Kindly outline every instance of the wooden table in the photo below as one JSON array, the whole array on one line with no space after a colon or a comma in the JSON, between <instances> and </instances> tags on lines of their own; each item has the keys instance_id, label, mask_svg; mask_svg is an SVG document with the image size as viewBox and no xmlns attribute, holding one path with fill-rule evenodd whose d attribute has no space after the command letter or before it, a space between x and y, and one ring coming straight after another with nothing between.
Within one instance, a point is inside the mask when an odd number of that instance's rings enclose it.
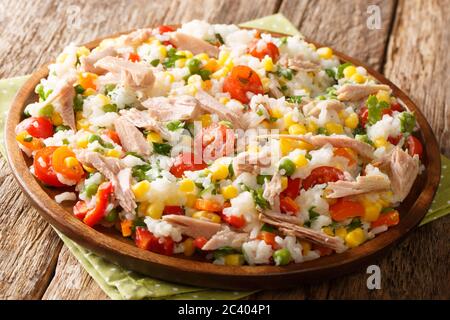
<instances>
[{"instance_id":1,"label":"wooden table","mask_svg":"<svg viewBox=\"0 0 450 320\"><path fill-rule=\"evenodd\" d=\"M422 108L437 136L443 153L450 157L450 136L448 128L450 122L449 87L450 0L424 0L318 1L268 0L236 1L227 0L149 1L88 0L78 2L49 0L31 1L0 0L0 21L2 28L0 39L0 78L28 74L54 57L70 42L80 43L120 31L151 25L187 21L196 18L218 23L237 23L280 12L292 21L304 35L354 56L378 69L409 94ZM108 299L103 292L71 255L51 228L30 205L14 180L4 159L0 160L0 298L15 299ZM405 241L378 262L382 275L381 290L368 290L366 285L367 277L365 270L353 275L312 285L299 285L296 289L277 291L265 291L252 296L259 299L388 299L423 298L450 299L449 240L450 217L448 217L415 230ZM372 30L367 27L368 5L377 5L381 12L381 28Z\"/></svg>"}]
</instances>

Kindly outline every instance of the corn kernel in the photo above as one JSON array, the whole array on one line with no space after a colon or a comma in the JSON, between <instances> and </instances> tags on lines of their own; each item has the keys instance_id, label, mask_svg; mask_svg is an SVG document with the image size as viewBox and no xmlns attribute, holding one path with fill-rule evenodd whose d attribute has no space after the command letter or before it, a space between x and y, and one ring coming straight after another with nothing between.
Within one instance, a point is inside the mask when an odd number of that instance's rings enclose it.
<instances>
[{"instance_id":1,"label":"corn kernel","mask_svg":"<svg viewBox=\"0 0 450 320\"><path fill-rule=\"evenodd\" d=\"M370 222L375 221L379 218L381 210L382 210L382 206L380 203L371 201L365 198L362 202L363 205L365 210L363 218L363 220Z\"/></svg>"},{"instance_id":2,"label":"corn kernel","mask_svg":"<svg viewBox=\"0 0 450 320\"><path fill-rule=\"evenodd\" d=\"M390 103L390 96L389 92L388 92L384 90L380 90L376 95L378 101L383 101L387 103Z\"/></svg>"},{"instance_id":3,"label":"corn kernel","mask_svg":"<svg viewBox=\"0 0 450 320\"><path fill-rule=\"evenodd\" d=\"M194 207L195 203L197 199L196 195L194 194L188 194L187 193L186 198L185 206L190 208Z\"/></svg>"},{"instance_id":4,"label":"corn kernel","mask_svg":"<svg viewBox=\"0 0 450 320\"><path fill-rule=\"evenodd\" d=\"M265 70L269 72L274 71L274 64L271 57L267 56L265 57L264 57L262 61L261 60L263 66Z\"/></svg>"},{"instance_id":5,"label":"corn kernel","mask_svg":"<svg viewBox=\"0 0 450 320\"><path fill-rule=\"evenodd\" d=\"M57 112L53 112L51 119L51 121L54 126L58 126L63 124L62 118L60 114Z\"/></svg>"},{"instance_id":6,"label":"corn kernel","mask_svg":"<svg viewBox=\"0 0 450 320\"><path fill-rule=\"evenodd\" d=\"M351 113L345 120L345 126L351 129L354 129L358 126L359 122L358 115L355 113Z\"/></svg>"},{"instance_id":7,"label":"corn kernel","mask_svg":"<svg viewBox=\"0 0 450 320\"><path fill-rule=\"evenodd\" d=\"M209 60L209 56L205 53L201 53L199 54L198 54L194 57L196 58L203 61L207 61Z\"/></svg>"},{"instance_id":8,"label":"corn kernel","mask_svg":"<svg viewBox=\"0 0 450 320\"><path fill-rule=\"evenodd\" d=\"M385 138L378 138L374 140L374 146L378 148L387 146L388 142Z\"/></svg>"},{"instance_id":9,"label":"corn kernel","mask_svg":"<svg viewBox=\"0 0 450 320\"><path fill-rule=\"evenodd\" d=\"M244 258L242 254L229 254L224 257L224 264L228 266L239 266L244 264Z\"/></svg>"},{"instance_id":10,"label":"corn kernel","mask_svg":"<svg viewBox=\"0 0 450 320\"><path fill-rule=\"evenodd\" d=\"M202 125L204 128L210 126L212 122L211 114L205 114L200 116L200 120L202 123Z\"/></svg>"},{"instance_id":11,"label":"corn kernel","mask_svg":"<svg viewBox=\"0 0 450 320\"><path fill-rule=\"evenodd\" d=\"M352 80L357 83L360 84L364 83L366 81L366 77L358 73L355 73L355 74L351 76L351 80Z\"/></svg>"},{"instance_id":12,"label":"corn kernel","mask_svg":"<svg viewBox=\"0 0 450 320\"><path fill-rule=\"evenodd\" d=\"M92 173L96 171L96 169L92 167L86 165L82 165L85 171L89 172L87 173Z\"/></svg>"},{"instance_id":13,"label":"corn kernel","mask_svg":"<svg viewBox=\"0 0 450 320\"><path fill-rule=\"evenodd\" d=\"M148 192L149 191L151 186L149 181L145 180L143 180L133 185L132 188L131 188L136 200L140 202L144 201Z\"/></svg>"},{"instance_id":14,"label":"corn kernel","mask_svg":"<svg viewBox=\"0 0 450 320\"><path fill-rule=\"evenodd\" d=\"M294 163L296 166L298 168L306 166L308 163L308 159L304 156L306 155L301 154L294 158Z\"/></svg>"},{"instance_id":15,"label":"corn kernel","mask_svg":"<svg viewBox=\"0 0 450 320\"><path fill-rule=\"evenodd\" d=\"M79 148L87 148L88 144L88 140L87 137L83 137L83 138L78 139L76 143Z\"/></svg>"},{"instance_id":16,"label":"corn kernel","mask_svg":"<svg viewBox=\"0 0 450 320\"><path fill-rule=\"evenodd\" d=\"M219 55L218 64L223 65L224 65L227 59L229 58L230 54L228 51L223 50L221 51L220 51Z\"/></svg>"},{"instance_id":17,"label":"corn kernel","mask_svg":"<svg viewBox=\"0 0 450 320\"><path fill-rule=\"evenodd\" d=\"M215 223L221 223L221 219L220 216L214 213L206 211L198 211L193 213L192 218L197 219L206 220Z\"/></svg>"},{"instance_id":18,"label":"corn kernel","mask_svg":"<svg viewBox=\"0 0 450 320\"><path fill-rule=\"evenodd\" d=\"M84 119L83 113L81 111L77 111L79 112L76 112L75 116L76 120Z\"/></svg>"},{"instance_id":19,"label":"corn kernel","mask_svg":"<svg viewBox=\"0 0 450 320\"><path fill-rule=\"evenodd\" d=\"M333 54L333 52L331 48L327 47L323 47L318 49L317 48L317 52L321 58L325 59L329 59L332 58Z\"/></svg>"},{"instance_id":20,"label":"corn kernel","mask_svg":"<svg viewBox=\"0 0 450 320\"><path fill-rule=\"evenodd\" d=\"M71 168L75 167L79 164L78 160L74 157L68 157L64 159L64 165L69 168Z\"/></svg>"},{"instance_id":21,"label":"corn kernel","mask_svg":"<svg viewBox=\"0 0 450 320\"><path fill-rule=\"evenodd\" d=\"M307 129L309 131L307 132L316 133L318 129L318 125L313 121L308 121L307 125Z\"/></svg>"},{"instance_id":22,"label":"corn kernel","mask_svg":"<svg viewBox=\"0 0 450 320\"><path fill-rule=\"evenodd\" d=\"M231 100L227 97L221 97L219 100L220 103L225 105Z\"/></svg>"},{"instance_id":23,"label":"corn kernel","mask_svg":"<svg viewBox=\"0 0 450 320\"><path fill-rule=\"evenodd\" d=\"M283 156L291 152L295 147L293 144L291 139L281 138L279 141L280 149Z\"/></svg>"},{"instance_id":24,"label":"corn kernel","mask_svg":"<svg viewBox=\"0 0 450 320\"><path fill-rule=\"evenodd\" d=\"M346 111L344 110L340 110L338 113L338 115L340 119L341 120L345 120L346 115Z\"/></svg>"},{"instance_id":25,"label":"corn kernel","mask_svg":"<svg viewBox=\"0 0 450 320\"><path fill-rule=\"evenodd\" d=\"M230 199L235 198L238 194L238 190L235 186L231 185L229 185L222 188L221 191L222 196L226 199Z\"/></svg>"},{"instance_id":26,"label":"corn kernel","mask_svg":"<svg viewBox=\"0 0 450 320\"><path fill-rule=\"evenodd\" d=\"M90 124L88 120L84 119L81 119L76 122L77 131L78 130L82 130L82 129L86 130L89 129Z\"/></svg>"},{"instance_id":27,"label":"corn kernel","mask_svg":"<svg viewBox=\"0 0 450 320\"><path fill-rule=\"evenodd\" d=\"M102 94L98 94L97 96L98 100L99 98L101 102L102 100L102 105L105 105L110 104L111 101L110 98Z\"/></svg>"},{"instance_id":28,"label":"corn kernel","mask_svg":"<svg viewBox=\"0 0 450 320\"><path fill-rule=\"evenodd\" d=\"M114 149L111 149L107 151L106 156L110 157L119 158L120 158L121 154L122 153L118 150Z\"/></svg>"},{"instance_id":29,"label":"corn kernel","mask_svg":"<svg viewBox=\"0 0 450 320\"><path fill-rule=\"evenodd\" d=\"M272 108L274 109L270 109L269 112L272 117L278 119L282 117L283 117L283 115L280 109L276 108Z\"/></svg>"},{"instance_id":30,"label":"corn kernel","mask_svg":"<svg viewBox=\"0 0 450 320\"><path fill-rule=\"evenodd\" d=\"M163 211L165 206L163 202L158 202L160 201L152 203L148 206L148 207L145 212L145 215L150 217L154 219L160 219L162 216Z\"/></svg>"},{"instance_id":31,"label":"corn kernel","mask_svg":"<svg viewBox=\"0 0 450 320\"><path fill-rule=\"evenodd\" d=\"M345 237L346 244L351 248L357 247L365 241L365 236L364 231L360 228L356 228L348 233Z\"/></svg>"},{"instance_id":32,"label":"corn kernel","mask_svg":"<svg viewBox=\"0 0 450 320\"><path fill-rule=\"evenodd\" d=\"M93 95L97 92L95 90L91 88L87 88L83 93L82 95L86 97L89 96Z\"/></svg>"},{"instance_id":33,"label":"corn kernel","mask_svg":"<svg viewBox=\"0 0 450 320\"><path fill-rule=\"evenodd\" d=\"M195 189L195 184L192 180L188 179L184 179L179 182L179 190L183 192L188 193L193 192Z\"/></svg>"},{"instance_id":34,"label":"corn kernel","mask_svg":"<svg viewBox=\"0 0 450 320\"><path fill-rule=\"evenodd\" d=\"M165 46L161 45L160 47L159 45L159 49L158 47L160 58L162 59L166 58L167 54L167 50Z\"/></svg>"},{"instance_id":35,"label":"corn kernel","mask_svg":"<svg viewBox=\"0 0 450 320\"><path fill-rule=\"evenodd\" d=\"M290 126L288 130L289 134L294 135L303 135L307 133L307 131L306 127L302 124L294 124Z\"/></svg>"},{"instance_id":36,"label":"corn kernel","mask_svg":"<svg viewBox=\"0 0 450 320\"><path fill-rule=\"evenodd\" d=\"M192 238L187 238L183 243L184 252L183 252L185 256L191 256L195 253L195 249L194 242Z\"/></svg>"},{"instance_id":37,"label":"corn kernel","mask_svg":"<svg viewBox=\"0 0 450 320\"><path fill-rule=\"evenodd\" d=\"M347 67L343 70L343 73L344 77L348 79L352 77L353 75L357 73L356 67L352 65Z\"/></svg>"},{"instance_id":38,"label":"corn kernel","mask_svg":"<svg viewBox=\"0 0 450 320\"><path fill-rule=\"evenodd\" d=\"M188 60L189 59L193 58L193 53L191 51L187 50L182 50L184 51L179 51L178 53L185 56Z\"/></svg>"},{"instance_id":39,"label":"corn kernel","mask_svg":"<svg viewBox=\"0 0 450 320\"><path fill-rule=\"evenodd\" d=\"M181 59L179 59L175 61L175 67L179 68L183 68L186 64L187 59L183 58Z\"/></svg>"},{"instance_id":40,"label":"corn kernel","mask_svg":"<svg viewBox=\"0 0 450 320\"><path fill-rule=\"evenodd\" d=\"M281 188L283 192L288 186L288 178L286 176L282 176L281 179Z\"/></svg>"},{"instance_id":41,"label":"corn kernel","mask_svg":"<svg viewBox=\"0 0 450 320\"><path fill-rule=\"evenodd\" d=\"M325 125L325 127L328 133L331 134L342 134L344 131L343 126L340 124L333 122L327 122Z\"/></svg>"},{"instance_id":42,"label":"corn kernel","mask_svg":"<svg viewBox=\"0 0 450 320\"><path fill-rule=\"evenodd\" d=\"M158 133L152 131L147 134L147 141L157 143L162 143L162 141L163 141L161 137Z\"/></svg>"},{"instance_id":43,"label":"corn kernel","mask_svg":"<svg viewBox=\"0 0 450 320\"><path fill-rule=\"evenodd\" d=\"M345 239L346 235L347 235L347 231L346 228L342 227L335 229L335 235L343 239Z\"/></svg>"},{"instance_id":44,"label":"corn kernel","mask_svg":"<svg viewBox=\"0 0 450 320\"><path fill-rule=\"evenodd\" d=\"M324 233L330 236L334 236L334 233L332 228L330 227L323 227L322 230Z\"/></svg>"},{"instance_id":45,"label":"corn kernel","mask_svg":"<svg viewBox=\"0 0 450 320\"><path fill-rule=\"evenodd\" d=\"M229 173L228 166L227 166L223 164L219 164L215 166L212 169L212 179L215 180L221 180L227 178Z\"/></svg>"},{"instance_id":46,"label":"corn kernel","mask_svg":"<svg viewBox=\"0 0 450 320\"><path fill-rule=\"evenodd\" d=\"M316 148L313 145L308 143L304 141L298 141L297 146L297 148L304 150L311 151L309 150L313 150Z\"/></svg>"},{"instance_id":47,"label":"corn kernel","mask_svg":"<svg viewBox=\"0 0 450 320\"><path fill-rule=\"evenodd\" d=\"M296 124L296 121L293 120L293 116L292 113L289 113L285 114L283 118L285 126L288 127L292 126L292 125Z\"/></svg>"},{"instance_id":48,"label":"corn kernel","mask_svg":"<svg viewBox=\"0 0 450 320\"><path fill-rule=\"evenodd\" d=\"M307 255L311 250L311 243L306 241L302 241L301 239L300 243L302 247L302 253L303 255Z\"/></svg>"}]
</instances>

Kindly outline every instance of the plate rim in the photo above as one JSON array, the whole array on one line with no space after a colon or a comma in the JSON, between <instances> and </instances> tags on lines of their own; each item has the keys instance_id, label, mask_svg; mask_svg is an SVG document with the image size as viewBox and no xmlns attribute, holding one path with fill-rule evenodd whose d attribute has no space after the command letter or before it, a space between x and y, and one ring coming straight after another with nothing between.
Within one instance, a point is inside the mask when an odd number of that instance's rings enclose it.
<instances>
[{"instance_id":1,"label":"plate rim","mask_svg":"<svg viewBox=\"0 0 450 320\"><path fill-rule=\"evenodd\" d=\"M341 253L314 260L282 267L272 266L243 266L235 267L215 265L209 262L188 260L176 256L168 257L140 249L87 226L77 219L52 199L30 172L25 160L25 156L17 145L13 133L16 125L22 118L22 111L30 97L35 96L34 87L40 80L48 75L48 64L35 71L16 94L7 115L4 132L8 163L21 188L41 215L53 226L78 244L125 267L144 274L167 281L172 281L192 285L223 289L256 289L292 287L299 283L316 281L335 277L352 272L373 261L395 244L406 237L422 220L431 204L439 184L441 167L439 147L435 136L425 117L410 97L384 76L370 66L333 48L334 54L342 61L349 61L355 65L363 67L380 82L390 86L395 96L401 100L408 108L414 110L420 127L420 133L422 140L427 142L425 150L426 160L426 175L422 174L416 180L425 178L423 189L412 203L408 212L401 212L402 219L398 225L381 234L360 246ZM95 47L104 39L130 33L134 29L99 38L83 45L89 48ZM253 28L276 36L288 36L284 34ZM323 45L306 38L305 40L319 47Z\"/></svg>"}]
</instances>

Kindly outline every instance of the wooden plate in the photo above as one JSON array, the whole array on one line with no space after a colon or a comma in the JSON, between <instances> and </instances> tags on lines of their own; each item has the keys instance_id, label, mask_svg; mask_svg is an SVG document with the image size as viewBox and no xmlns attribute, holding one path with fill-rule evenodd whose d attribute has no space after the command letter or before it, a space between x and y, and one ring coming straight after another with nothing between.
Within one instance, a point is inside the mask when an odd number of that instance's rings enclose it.
<instances>
[{"instance_id":1,"label":"wooden plate","mask_svg":"<svg viewBox=\"0 0 450 320\"><path fill-rule=\"evenodd\" d=\"M425 169L417 179L410 193L399 209L401 216L399 224L359 247L337 254L299 264L292 264L283 267L271 266L242 266L238 267L220 266L179 256L164 256L137 248L132 242L109 230L89 228L71 214L73 204L61 206L54 201L54 195L62 191L41 186L29 171L30 159L23 154L15 140L15 127L23 119L23 110L28 103L38 101L34 89L41 79L48 76L47 65L34 73L18 92L7 117L5 132L8 160L14 175L25 193L47 221L78 244L127 268L149 276L169 281L214 288L231 289L270 289L295 286L304 282L317 281L338 276L364 268L411 231L424 217L432 201L440 180L440 154L437 142L433 133L423 114L410 98L396 86L376 71L362 63L337 51L333 51L341 60L365 67L368 72L382 83L389 85L397 97L411 110L415 112L420 129L420 139L425 147L423 161ZM89 48L94 48L102 39L85 44ZM273 36L283 36L274 32Z\"/></svg>"}]
</instances>

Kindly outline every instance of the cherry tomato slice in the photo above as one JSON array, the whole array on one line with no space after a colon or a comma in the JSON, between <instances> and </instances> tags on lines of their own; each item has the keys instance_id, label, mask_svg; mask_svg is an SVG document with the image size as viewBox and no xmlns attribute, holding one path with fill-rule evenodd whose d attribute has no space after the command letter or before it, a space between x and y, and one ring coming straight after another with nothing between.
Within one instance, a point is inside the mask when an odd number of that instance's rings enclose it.
<instances>
[{"instance_id":1,"label":"cherry tomato slice","mask_svg":"<svg viewBox=\"0 0 450 320\"><path fill-rule=\"evenodd\" d=\"M274 63L277 61L280 55L278 47L273 43L269 42L264 45L260 47L259 42L260 40L253 42L249 49L249 53L253 56L262 60L266 55L270 57Z\"/></svg>"},{"instance_id":2,"label":"cherry tomato slice","mask_svg":"<svg viewBox=\"0 0 450 320\"><path fill-rule=\"evenodd\" d=\"M73 151L72 151L66 146L61 146L56 149L53 153L52 158L52 164L55 172L59 173L68 179L73 180L78 182L84 176L84 171L81 165L77 159ZM73 163L69 164L65 159L72 158Z\"/></svg>"},{"instance_id":3,"label":"cherry tomato slice","mask_svg":"<svg viewBox=\"0 0 450 320\"><path fill-rule=\"evenodd\" d=\"M17 126L26 131L32 136L36 138L42 138L44 139L53 136L54 132L52 123L48 118L44 117L31 117L22 121L22 122Z\"/></svg>"},{"instance_id":4,"label":"cherry tomato slice","mask_svg":"<svg viewBox=\"0 0 450 320\"><path fill-rule=\"evenodd\" d=\"M33 162L34 172L36 177L43 183L49 186L60 187L66 186L59 181L54 170L52 166L52 158L53 152L59 147L45 147L45 148L38 150L35 155Z\"/></svg>"},{"instance_id":5,"label":"cherry tomato slice","mask_svg":"<svg viewBox=\"0 0 450 320\"><path fill-rule=\"evenodd\" d=\"M194 163L194 154L192 153L186 152L188 153L183 153L177 156L171 168L170 169L170 173L174 175L175 177L180 178L182 177L185 171L196 171L205 169L208 165L206 163L202 162L198 164Z\"/></svg>"},{"instance_id":6,"label":"cherry tomato slice","mask_svg":"<svg viewBox=\"0 0 450 320\"><path fill-rule=\"evenodd\" d=\"M136 227L135 236L134 240L137 247L145 250L149 250L151 248L151 244L155 241L155 238L153 234L147 230L141 227Z\"/></svg>"},{"instance_id":7,"label":"cherry tomato slice","mask_svg":"<svg viewBox=\"0 0 450 320\"><path fill-rule=\"evenodd\" d=\"M398 144L402 137L401 133L400 135L399 135L395 137L389 136L387 140L391 143L391 144L396 145Z\"/></svg>"},{"instance_id":8,"label":"cherry tomato slice","mask_svg":"<svg viewBox=\"0 0 450 320\"><path fill-rule=\"evenodd\" d=\"M329 182L333 182L344 179L344 175L342 171L336 168L328 166L322 166L316 168L312 170L310 174L303 182L303 188L306 190L318 184L328 183Z\"/></svg>"},{"instance_id":9,"label":"cherry tomato slice","mask_svg":"<svg viewBox=\"0 0 450 320\"><path fill-rule=\"evenodd\" d=\"M329 209L332 219L339 222L343 221L349 218L358 217L363 216L365 211L363 205L358 202L354 201L347 200L341 197L335 204L331 205Z\"/></svg>"},{"instance_id":10,"label":"cherry tomato slice","mask_svg":"<svg viewBox=\"0 0 450 320\"><path fill-rule=\"evenodd\" d=\"M411 135L406 139L406 144L410 155L413 156L417 154L420 157L418 158L422 158L423 152L423 148L422 144L419 139Z\"/></svg>"},{"instance_id":11,"label":"cherry tomato slice","mask_svg":"<svg viewBox=\"0 0 450 320\"><path fill-rule=\"evenodd\" d=\"M229 93L232 98L238 100L246 105L250 100L247 95L247 92L251 92L255 94L264 94L262 83L258 75L254 70L247 66L239 65L232 68L230 75L225 78L223 86L223 91Z\"/></svg>"},{"instance_id":12,"label":"cherry tomato slice","mask_svg":"<svg viewBox=\"0 0 450 320\"><path fill-rule=\"evenodd\" d=\"M394 111L403 112L404 110L400 103L393 103L390 108Z\"/></svg>"},{"instance_id":13,"label":"cherry tomato slice","mask_svg":"<svg viewBox=\"0 0 450 320\"><path fill-rule=\"evenodd\" d=\"M73 212L76 218L83 220L86 215L88 211L88 209L85 201L81 200L78 200L73 209Z\"/></svg>"}]
</instances>

